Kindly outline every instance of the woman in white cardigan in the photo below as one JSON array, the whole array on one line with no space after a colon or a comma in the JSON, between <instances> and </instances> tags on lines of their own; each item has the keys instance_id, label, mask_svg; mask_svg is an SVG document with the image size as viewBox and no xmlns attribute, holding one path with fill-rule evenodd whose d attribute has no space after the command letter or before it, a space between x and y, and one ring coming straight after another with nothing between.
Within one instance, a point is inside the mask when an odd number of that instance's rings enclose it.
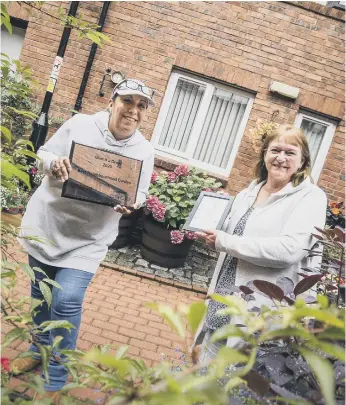
<instances>
[{"instance_id":1,"label":"woman in white cardigan","mask_svg":"<svg viewBox=\"0 0 346 405\"><path fill-rule=\"evenodd\" d=\"M327 200L323 191L310 181L311 160L308 145L304 134L301 130L289 125L281 125L264 138L255 171L256 179L248 187L236 196L230 213L222 231L207 231L198 234L208 245L221 253L219 257L209 289L208 294L216 292L222 295L232 294L232 287L246 284L255 279L266 280L275 283L278 277L283 276L291 278L295 284L298 280L300 268L307 264L307 249L311 248L316 241L311 234L315 231L315 227L323 228L325 224ZM230 316L216 316L216 312L225 306L210 299L206 316L201 324L195 338L195 346L202 342L200 360L202 364L215 357L219 348L225 344L234 345L234 339L214 343L210 343L210 337L215 330L230 322ZM250 301L252 307L268 302L264 296L256 294L256 301Z\"/></svg>"}]
</instances>

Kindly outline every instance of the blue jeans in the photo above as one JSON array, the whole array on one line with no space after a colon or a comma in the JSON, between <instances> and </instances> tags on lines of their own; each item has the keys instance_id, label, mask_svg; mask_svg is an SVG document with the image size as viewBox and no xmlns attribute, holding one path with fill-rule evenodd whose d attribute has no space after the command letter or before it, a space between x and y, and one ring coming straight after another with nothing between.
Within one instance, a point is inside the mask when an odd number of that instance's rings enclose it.
<instances>
[{"instance_id":1,"label":"blue jeans","mask_svg":"<svg viewBox=\"0 0 346 405\"><path fill-rule=\"evenodd\" d=\"M43 333L34 334L38 344L47 345L51 345L57 335L63 337L59 345L59 349L75 349L81 320L82 306L86 290L93 276L90 272L67 268L56 267L42 263L29 256L29 264L32 268L37 266L47 273L48 278L55 280L63 289L52 287L52 304L49 309L45 300L43 304L36 309L37 313L32 320L39 326L42 322L52 320L67 320L76 327L69 331L64 328L59 328ZM66 382L68 375L68 371L63 362L64 356L53 350L53 355L50 360L48 368L49 379L49 383L45 382L45 390L50 391L56 391L61 389ZM37 299L44 300L43 296L39 288L38 282L46 277L42 273L35 271L36 282L31 284L31 297ZM30 348L31 351L39 353L38 347L33 343Z\"/></svg>"}]
</instances>

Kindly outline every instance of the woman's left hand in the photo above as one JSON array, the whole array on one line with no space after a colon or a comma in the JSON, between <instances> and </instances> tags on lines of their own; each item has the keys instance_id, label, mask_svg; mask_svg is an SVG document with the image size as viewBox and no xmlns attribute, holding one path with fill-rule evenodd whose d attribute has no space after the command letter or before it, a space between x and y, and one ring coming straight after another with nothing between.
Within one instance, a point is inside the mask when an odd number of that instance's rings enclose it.
<instances>
[{"instance_id":1,"label":"woman's left hand","mask_svg":"<svg viewBox=\"0 0 346 405\"><path fill-rule=\"evenodd\" d=\"M207 245L207 246L212 248L215 249L215 245L217 234L218 233L214 230L206 230L202 232L195 232L198 238L204 240L204 241Z\"/></svg>"}]
</instances>

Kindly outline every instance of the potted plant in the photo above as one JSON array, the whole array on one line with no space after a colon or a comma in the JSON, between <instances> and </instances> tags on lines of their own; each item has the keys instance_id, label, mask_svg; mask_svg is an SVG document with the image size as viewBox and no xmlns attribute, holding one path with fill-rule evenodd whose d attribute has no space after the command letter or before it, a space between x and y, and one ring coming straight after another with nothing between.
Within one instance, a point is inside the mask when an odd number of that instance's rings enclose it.
<instances>
[{"instance_id":1,"label":"potted plant","mask_svg":"<svg viewBox=\"0 0 346 405\"><path fill-rule=\"evenodd\" d=\"M6 212L6 213L15 215L24 212L26 206L29 198L29 192L17 187L13 190L10 190L5 187L1 187L1 203L2 211Z\"/></svg>"},{"instance_id":2,"label":"potted plant","mask_svg":"<svg viewBox=\"0 0 346 405\"><path fill-rule=\"evenodd\" d=\"M329 202L327 209L326 222L327 227L333 229L336 227L344 230L345 228L345 217L343 212L344 204L343 202L335 203L337 202Z\"/></svg>"},{"instance_id":3,"label":"potted plant","mask_svg":"<svg viewBox=\"0 0 346 405\"><path fill-rule=\"evenodd\" d=\"M3 211L9 214L18 214L19 212L19 208L20 202L19 193L18 189L14 190L10 190L2 186L1 191L1 203L2 211Z\"/></svg>"},{"instance_id":4,"label":"potted plant","mask_svg":"<svg viewBox=\"0 0 346 405\"><path fill-rule=\"evenodd\" d=\"M138 221L139 221L142 215L142 209L135 210L127 215L123 214L119 221L119 225L118 234L114 242L110 245L110 249L119 249L129 245L137 244L140 239L140 235L137 234L136 230L138 225Z\"/></svg>"},{"instance_id":5,"label":"potted plant","mask_svg":"<svg viewBox=\"0 0 346 405\"><path fill-rule=\"evenodd\" d=\"M345 303L345 279L340 277L341 278L337 280L338 283L339 295L344 303Z\"/></svg>"},{"instance_id":6,"label":"potted plant","mask_svg":"<svg viewBox=\"0 0 346 405\"><path fill-rule=\"evenodd\" d=\"M30 176L32 188L35 190L41 183L44 177L44 174L40 173L37 168L36 165L34 165L28 171Z\"/></svg>"},{"instance_id":7,"label":"potted plant","mask_svg":"<svg viewBox=\"0 0 346 405\"><path fill-rule=\"evenodd\" d=\"M182 227L189 215L201 191L216 191L220 188L222 184L206 174L184 165L180 165L174 171L170 172L163 171L159 174L155 172L153 173L149 190L149 195L145 204L142 239L141 253L142 257L150 262L169 268L183 266L188 253L196 236L193 232L182 231Z\"/></svg>"}]
</instances>

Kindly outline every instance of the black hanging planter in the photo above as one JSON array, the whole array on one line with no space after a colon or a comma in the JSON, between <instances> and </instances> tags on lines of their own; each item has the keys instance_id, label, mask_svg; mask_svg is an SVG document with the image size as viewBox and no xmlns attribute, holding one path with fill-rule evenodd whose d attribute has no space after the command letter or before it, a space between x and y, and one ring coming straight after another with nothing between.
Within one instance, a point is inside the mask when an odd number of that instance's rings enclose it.
<instances>
[{"instance_id":1,"label":"black hanging planter","mask_svg":"<svg viewBox=\"0 0 346 405\"><path fill-rule=\"evenodd\" d=\"M172 244L170 236L170 231L160 223L152 219L151 215L144 215L143 224L141 254L144 259L151 263L164 267L171 268L182 267L184 264L193 242L192 240L184 239L181 244Z\"/></svg>"}]
</instances>

